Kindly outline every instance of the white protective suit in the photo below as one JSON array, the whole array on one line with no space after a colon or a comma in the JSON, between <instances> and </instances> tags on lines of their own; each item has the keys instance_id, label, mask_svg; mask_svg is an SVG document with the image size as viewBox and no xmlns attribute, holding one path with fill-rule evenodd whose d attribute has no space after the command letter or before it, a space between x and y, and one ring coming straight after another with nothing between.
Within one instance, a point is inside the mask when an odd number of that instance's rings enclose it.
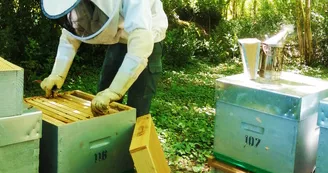
<instances>
[{"instance_id":1,"label":"white protective suit","mask_svg":"<svg viewBox=\"0 0 328 173\"><path fill-rule=\"evenodd\" d=\"M80 2L93 3L96 8L105 16L105 22L99 27L90 27L92 31L85 35L72 32L67 29L63 29L58 48L55 62L50 76L42 81L41 86L46 92L48 96L52 91L53 87L61 88L65 80L78 48L82 42L92 44L114 44L119 42L123 43L127 43L128 51L120 68L109 88L97 94L91 105L97 108L95 109L105 110L111 101L119 100L123 96L147 65L147 59L152 52L154 43L162 41L165 37L166 30L168 26L167 17L163 10L162 2L159 0L41 0L42 11L48 18L56 20L60 18L68 18L73 21L74 17L74 9Z\"/></svg>"}]
</instances>

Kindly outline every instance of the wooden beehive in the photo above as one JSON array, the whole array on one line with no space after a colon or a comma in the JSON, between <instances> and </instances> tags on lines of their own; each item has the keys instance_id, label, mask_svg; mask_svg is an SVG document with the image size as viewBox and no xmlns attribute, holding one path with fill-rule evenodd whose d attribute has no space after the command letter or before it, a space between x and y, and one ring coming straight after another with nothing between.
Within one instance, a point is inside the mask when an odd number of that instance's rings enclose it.
<instances>
[{"instance_id":1,"label":"wooden beehive","mask_svg":"<svg viewBox=\"0 0 328 173\"><path fill-rule=\"evenodd\" d=\"M90 108L91 101L94 96L80 91L73 91L60 94L55 98L48 99L43 97L33 97L25 99L26 103L39 109L43 112L43 132L40 145L40 173L95 173L93 172L101 173L120 173L134 169L132 159L129 153L129 148L136 119L136 109L117 103L111 103L111 111L106 115L98 117L93 117Z\"/></svg>"},{"instance_id":2,"label":"wooden beehive","mask_svg":"<svg viewBox=\"0 0 328 173\"><path fill-rule=\"evenodd\" d=\"M23 112L23 91L24 77L24 73L23 69L11 63L0 57L0 111L0 118L5 117L17 115L21 115Z\"/></svg>"},{"instance_id":3,"label":"wooden beehive","mask_svg":"<svg viewBox=\"0 0 328 173\"><path fill-rule=\"evenodd\" d=\"M169 173L170 169L165 158L165 156L158 138L154 124L150 114L139 117L134 130L133 135L132 141L130 147L130 152L132 156L134 163L136 169L138 173Z\"/></svg>"}]
</instances>

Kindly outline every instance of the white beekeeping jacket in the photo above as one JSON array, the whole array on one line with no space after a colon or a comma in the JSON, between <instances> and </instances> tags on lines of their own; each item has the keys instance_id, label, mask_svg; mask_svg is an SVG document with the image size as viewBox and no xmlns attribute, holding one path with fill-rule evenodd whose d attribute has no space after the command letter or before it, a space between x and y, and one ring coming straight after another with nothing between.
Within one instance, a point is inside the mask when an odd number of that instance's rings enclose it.
<instances>
[{"instance_id":1,"label":"white beekeeping jacket","mask_svg":"<svg viewBox=\"0 0 328 173\"><path fill-rule=\"evenodd\" d=\"M168 26L168 22L167 17L163 10L162 2L159 0L147 0L150 3L141 3L145 0L92 0L108 17L108 19L101 29L93 34L86 37L82 37L71 33L65 29L61 32L66 36L62 36L62 39L66 38L69 39L75 39L85 43L94 44L114 44L119 42L126 43L128 38L129 33L135 29L143 29L152 30L154 42L162 41L165 37L166 30ZM143 19L143 8L149 8L148 5L150 5L151 9L152 20L150 21ZM73 43L74 41L68 41ZM75 47L79 45L73 46Z\"/></svg>"},{"instance_id":2,"label":"white beekeeping jacket","mask_svg":"<svg viewBox=\"0 0 328 173\"><path fill-rule=\"evenodd\" d=\"M162 41L165 37L166 30L168 26L168 21L163 9L161 0L41 0L41 7L44 14L49 18L55 20L61 24L65 29L62 30L55 63L51 75L59 75L65 78L72 63L77 50L82 42L92 44L114 44L119 42L123 43L127 43L128 51L123 62L110 87L111 90L119 95L123 95L132 84L136 80L138 76L147 65L148 58L152 51L154 43Z\"/></svg>"}]
</instances>

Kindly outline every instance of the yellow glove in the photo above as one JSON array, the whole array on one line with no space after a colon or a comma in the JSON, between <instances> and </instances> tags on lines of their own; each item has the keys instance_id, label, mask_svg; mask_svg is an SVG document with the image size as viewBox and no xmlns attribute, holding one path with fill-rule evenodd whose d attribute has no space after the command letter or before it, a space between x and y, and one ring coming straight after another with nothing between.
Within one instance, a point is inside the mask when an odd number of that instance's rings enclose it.
<instances>
[{"instance_id":1,"label":"yellow glove","mask_svg":"<svg viewBox=\"0 0 328 173\"><path fill-rule=\"evenodd\" d=\"M61 88L64 82L64 78L60 77L62 76L56 75L51 75L49 76L42 81L41 84L40 83L42 89L46 92L46 97L50 97L52 95L52 91L54 88L59 89Z\"/></svg>"},{"instance_id":2,"label":"yellow glove","mask_svg":"<svg viewBox=\"0 0 328 173\"><path fill-rule=\"evenodd\" d=\"M98 93L92 101L91 105L91 109L94 116L96 116L108 114L108 111L109 105L111 102L119 100L121 97L117 94L113 92L109 89L106 89Z\"/></svg>"}]
</instances>

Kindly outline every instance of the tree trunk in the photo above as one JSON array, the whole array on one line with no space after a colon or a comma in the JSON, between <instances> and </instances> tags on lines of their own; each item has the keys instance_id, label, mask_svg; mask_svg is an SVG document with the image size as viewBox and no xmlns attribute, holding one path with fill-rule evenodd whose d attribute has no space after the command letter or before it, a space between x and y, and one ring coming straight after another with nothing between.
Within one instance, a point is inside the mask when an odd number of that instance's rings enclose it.
<instances>
[{"instance_id":1,"label":"tree trunk","mask_svg":"<svg viewBox=\"0 0 328 173\"><path fill-rule=\"evenodd\" d=\"M229 6L230 12L232 19L235 19L236 17L236 0L231 0Z\"/></svg>"},{"instance_id":2,"label":"tree trunk","mask_svg":"<svg viewBox=\"0 0 328 173\"><path fill-rule=\"evenodd\" d=\"M245 14L245 6L246 0L242 0L241 4L242 2L241 7L241 14L240 12L241 16L244 16Z\"/></svg>"},{"instance_id":3,"label":"tree trunk","mask_svg":"<svg viewBox=\"0 0 328 173\"><path fill-rule=\"evenodd\" d=\"M237 9L238 0L233 0L233 17L235 20L238 16L238 7Z\"/></svg>"},{"instance_id":4,"label":"tree trunk","mask_svg":"<svg viewBox=\"0 0 328 173\"><path fill-rule=\"evenodd\" d=\"M305 45L306 49L305 50L305 60L307 64L310 64L312 62L313 54L312 40L311 23L311 0L306 0L305 3L305 16L304 29Z\"/></svg>"},{"instance_id":5,"label":"tree trunk","mask_svg":"<svg viewBox=\"0 0 328 173\"><path fill-rule=\"evenodd\" d=\"M296 20L297 28L297 32L299 48L300 54L302 59L301 60L302 63L304 60L304 53L305 55L304 49L305 51L304 46L303 31L304 15L303 4L302 0L296 0L296 4L297 8L296 7L297 17L297 22Z\"/></svg>"},{"instance_id":6,"label":"tree trunk","mask_svg":"<svg viewBox=\"0 0 328 173\"><path fill-rule=\"evenodd\" d=\"M253 17L256 18L257 8L257 0L254 0L253 5Z\"/></svg>"},{"instance_id":7,"label":"tree trunk","mask_svg":"<svg viewBox=\"0 0 328 173\"><path fill-rule=\"evenodd\" d=\"M221 4L225 4L223 5L224 9L223 11L224 11L223 17L224 15L227 20L229 17L230 4L230 0L226 0L228 1L223 1L225 2Z\"/></svg>"}]
</instances>

